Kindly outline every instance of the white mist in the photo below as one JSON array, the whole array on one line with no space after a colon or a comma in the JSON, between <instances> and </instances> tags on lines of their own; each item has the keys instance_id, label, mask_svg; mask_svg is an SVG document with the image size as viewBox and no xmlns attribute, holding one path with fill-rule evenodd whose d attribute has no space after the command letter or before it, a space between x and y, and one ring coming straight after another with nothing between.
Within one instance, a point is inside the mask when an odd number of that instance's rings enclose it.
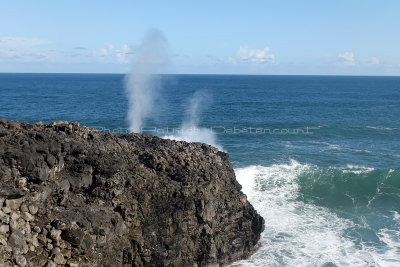
<instances>
[{"instance_id":1,"label":"white mist","mask_svg":"<svg viewBox=\"0 0 400 267\"><path fill-rule=\"evenodd\" d=\"M186 117L184 121L181 126L179 133L175 135L164 136L164 138L182 141L193 142L200 142L215 146L216 147L221 150L223 150L222 146L218 145L216 135L211 129L199 127L200 119L203 109L208 107L211 103L212 97L211 99L210 95L203 91L196 91L188 103L188 106L186 110Z\"/></svg>"},{"instance_id":2,"label":"white mist","mask_svg":"<svg viewBox=\"0 0 400 267\"><path fill-rule=\"evenodd\" d=\"M158 93L158 87L156 74L159 72L162 67L166 66L169 60L169 48L167 40L162 33L162 32L156 29L152 29L147 32L141 44L135 49L135 53L133 58L132 71L126 76L125 86L128 98L128 105L129 103L127 119L129 124L129 128L131 132L140 133L143 125L143 121L148 117L152 115L151 112L154 108L154 100Z\"/></svg>"}]
</instances>

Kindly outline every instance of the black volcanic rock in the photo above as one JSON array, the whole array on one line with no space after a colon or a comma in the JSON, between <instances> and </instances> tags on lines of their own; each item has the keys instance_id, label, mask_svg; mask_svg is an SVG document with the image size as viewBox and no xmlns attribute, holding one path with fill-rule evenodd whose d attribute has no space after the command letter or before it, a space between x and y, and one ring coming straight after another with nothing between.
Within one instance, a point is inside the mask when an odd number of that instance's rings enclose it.
<instances>
[{"instance_id":1,"label":"black volcanic rock","mask_svg":"<svg viewBox=\"0 0 400 267\"><path fill-rule=\"evenodd\" d=\"M21 266L53 266L66 264L70 266L191 266L224 265L235 260L247 257L258 247L264 222L249 203L236 179L227 154L205 144L180 142L137 134L115 134L100 132L75 123L59 122L44 125L40 123L30 124L0 119L0 265L10 266L15 263Z\"/></svg>"}]
</instances>

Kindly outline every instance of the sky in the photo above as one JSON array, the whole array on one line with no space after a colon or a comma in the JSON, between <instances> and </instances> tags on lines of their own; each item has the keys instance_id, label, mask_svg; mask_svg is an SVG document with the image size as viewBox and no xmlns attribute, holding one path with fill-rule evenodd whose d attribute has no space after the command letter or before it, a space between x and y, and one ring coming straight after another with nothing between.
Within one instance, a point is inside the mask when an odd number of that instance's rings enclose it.
<instances>
[{"instance_id":1,"label":"sky","mask_svg":"<svg viewBox=\"0 0 400 267\"><path fill-rule=\"evenodd\" d=\"M171 50L169 64L162 69L162 73L199 74L257 74L308 75L400 75L400 0L377 0L293 1L289 0L265 1L214 0L184 1L124 1L120 0L110 1L93 0L43 1L4 1L0 0L0 72L91 73L125 73L130 70L136 49L149 29L159 29L168 41Z\"/></svg>"}]
</instances>

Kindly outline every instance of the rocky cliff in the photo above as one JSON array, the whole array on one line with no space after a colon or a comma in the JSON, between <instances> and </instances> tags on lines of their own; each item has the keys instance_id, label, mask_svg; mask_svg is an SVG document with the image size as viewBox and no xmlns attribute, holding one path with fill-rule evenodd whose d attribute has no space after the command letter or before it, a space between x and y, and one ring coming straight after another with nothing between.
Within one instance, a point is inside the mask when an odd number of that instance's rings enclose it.
<instances>
[{"instance_id":1,"label":"rocky cliff","mask_svg":"<svg viewBox=\"0 0 400 267\"><path fill-rule=\"evenodd\" d=\"M0 119L0 266L55 266L59 265L76 266L219 266L249 256L258 246L264 222L247 200L236 180L228 155L206 144L180 142L137 134L114 134L100 132L75 123L59 122L48 124L30 124Z\"/></svg>"}]
</instances>

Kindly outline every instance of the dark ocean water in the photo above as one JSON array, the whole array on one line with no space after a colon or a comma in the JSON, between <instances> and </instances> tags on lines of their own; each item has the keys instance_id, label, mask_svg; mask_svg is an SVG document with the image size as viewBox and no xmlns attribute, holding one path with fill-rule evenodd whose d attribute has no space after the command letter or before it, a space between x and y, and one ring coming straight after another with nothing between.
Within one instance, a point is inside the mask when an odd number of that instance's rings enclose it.
<instances>
[{"instance_id":1,"label":"dark ocean water","mask_svg":"<svg viewBox=\"0 0 400 267\"><path fill-rule=\"evenodd\" d=\"M202 97L195 115L196 127L207 129L213 133L214 143L229 153L238 178L250 200L266 220L266 229L263 235L263 246L251 259L233 264L237 266L348 266L400 266L400 77L287 76L174 75L163 75L157 79L160 86L152 111L152 116L144 122L144 132L161 136L177 136L177 131L193 110L193 97ZM129 127L126 117L128 106L124 85L124 75L86 74L0 74L0 117L29 122L62 120L73 121L105 131L126 132Z\"/></svg>"}]
</instances>

